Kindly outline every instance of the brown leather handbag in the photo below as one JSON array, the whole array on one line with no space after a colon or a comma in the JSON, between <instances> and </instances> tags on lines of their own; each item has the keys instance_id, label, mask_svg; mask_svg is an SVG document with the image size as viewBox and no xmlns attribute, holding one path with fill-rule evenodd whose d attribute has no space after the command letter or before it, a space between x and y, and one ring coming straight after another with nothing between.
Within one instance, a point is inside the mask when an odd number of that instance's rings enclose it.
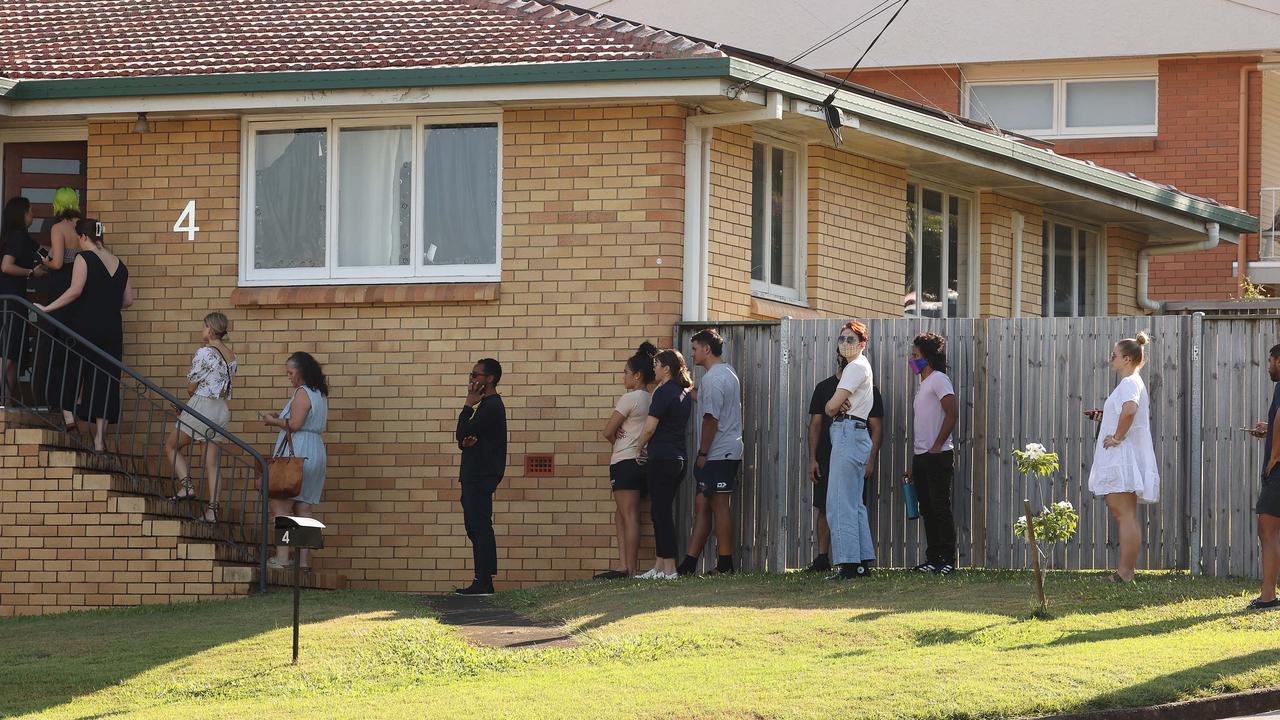
<instances>
[{"instance_id":1,"label":"brown leather handbag","mask_svg":"<svg viewBox=\"0 0 1280 720\"><path fill-rule=\"evenodd\" d=\"M285 437L277 446L272 456L268 460L269 497L273 499L291 499L300 494L302 486L304 458L296 456L292 441L292 432L286 431ZM283 454L287 446L288 455Z\"/></svg>"}]
</instances>

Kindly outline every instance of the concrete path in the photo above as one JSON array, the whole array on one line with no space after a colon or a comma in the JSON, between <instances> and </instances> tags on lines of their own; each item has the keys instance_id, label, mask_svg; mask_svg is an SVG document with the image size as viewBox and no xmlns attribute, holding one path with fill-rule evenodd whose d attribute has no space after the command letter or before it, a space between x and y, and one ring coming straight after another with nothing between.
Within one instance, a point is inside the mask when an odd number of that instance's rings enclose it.
<instances>
[{"instance_id":1,"label":"concrete path","mask_svg":"<svg viewBox=\"0 0 1280 720\"><path fill-rule=\"evenodd\" d=\"M574 647L579 644L560 626L541 622L491 603L488 597L466 597L449 594L424 596L424 600L440 613L440 623L457 627L467 640L478 645L507 649L551 647Z\"/></svg>"}]
</instances>

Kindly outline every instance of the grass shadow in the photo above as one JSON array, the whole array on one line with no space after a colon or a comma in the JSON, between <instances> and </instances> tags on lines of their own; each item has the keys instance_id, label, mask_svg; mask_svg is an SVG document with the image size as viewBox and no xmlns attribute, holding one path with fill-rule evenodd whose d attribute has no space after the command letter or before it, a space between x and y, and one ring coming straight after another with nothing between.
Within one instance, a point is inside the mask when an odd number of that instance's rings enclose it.
<instances>
[{"instance_id":1,"label":"grass shadow","mask_svg":"<svg viewBox=\"0 0 1280 720\"><path fill-rule=\"evenodd\" d=\"M1144 707L1186 699L1188 695L1206 690L1214 690L1220 693L1246 689L1222 681L1225 676L1243 673L1280 663L1280 649L1258 651L1242 656L1227 658L1159 676L1140 683L1094 697L1071 710L1076 712L1124 707Z\"/></svg>"},{"instance_id":2,"label":"grass shadow","mask_svg":"<svg viewBox=\"0 0 1280 720\"><path fill-rule=\"evenodd\" d=\"M245 640L292 625L292 593L272 593L265 595L193 603L99 610L51 615L0 619L0 692L0 717L39 712L118 684L147 671L229 643ZM313 590L302 596L300 620L304 625L328 621L355 614L368 614L371 606L377 607L378 596L386 597L386 621L401 617L406 609L417 616L417 608L389 594L360 591L339 594ZM280 642L280 667L290 664L291 639ZM423 607L421 617L431 617L430 611Z\"/></svg>"},{"instance_id":3,"label":"grass shadow","mask_svg":"<svg viewBox=\"0 0 1280 720\"><path fill-rule=\"evenodd\" d=\"M1044 643L1036 644L1027 644L1011 647L1010 650L1027 650L1057 647L1076 644L1128 639L1156 635L1162 635L1188 629L1224 618L1240 616L1240 611L1213 613L1180 618L1174 618L1132 625L1085 630L1072 633Z\"/></svg>"},{"instance_id":4,"label":"grass shadow","mask_svg":"<svg viewBox=\"0 0 1280 720\"><path fill-rule=\"evenodd\" d=\"M1031 620L1033 607L1030 572L995 570L964 570L947 577L926 576L906 570L880 570L872 578L837 582L807 573L765 574L684 578L676 581L584 580L500 593L494 602L572 627L575 635L607 626L637 615L680 608L734 607L761 610L783 609L802 610L848 609L856 612L849 621L873 620L895 614L941 611L995 615L1015 620ZM1184 574L1164 573L1144 576L1137 587L1122 587L1098 581L1101 573L1054 573L1050 585L1050 613L1055 619L1065 613L1130 610L1184 601L1217 597L1239 591L1239 581L1189 577Z\"/></svg>"}]
</instances>

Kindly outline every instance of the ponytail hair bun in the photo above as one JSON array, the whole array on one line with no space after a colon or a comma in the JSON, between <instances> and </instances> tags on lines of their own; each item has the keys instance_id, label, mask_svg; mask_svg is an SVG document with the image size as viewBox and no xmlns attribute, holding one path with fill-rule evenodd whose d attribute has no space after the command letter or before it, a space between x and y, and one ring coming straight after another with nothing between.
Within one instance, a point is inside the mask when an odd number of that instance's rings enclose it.
<instances>
[{"instance_id":1,"label":"ponytail hair bun","mask_svg":"<svg viewBox=\"0 0 1280 720\"><path fill-rule=\"evenodd\" d=\"M636 350L636 354L648 357L652 359L658 354L658 348L648 341L643 341Z\"/></svg>"},{"instance_id":2,"label":"ponytail hair bun","mask_svg":"<svg viewBox=\"0 0 1280 720\"><path fill-rule=\"evenodd\" d=\"M1138 345L1145 346L1151 344L1153 338L1145 331L1139 331L1134 339L1134 340Z\"/></svg>"}]
</instances>

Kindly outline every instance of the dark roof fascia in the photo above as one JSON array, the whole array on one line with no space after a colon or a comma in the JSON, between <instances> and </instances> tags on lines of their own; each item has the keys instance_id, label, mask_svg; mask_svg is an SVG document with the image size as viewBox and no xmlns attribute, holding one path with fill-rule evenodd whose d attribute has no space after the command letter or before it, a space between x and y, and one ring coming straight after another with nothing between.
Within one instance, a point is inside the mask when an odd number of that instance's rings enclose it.
<instances>
[{"instance_id":1,"label":"dark roof fascia","mask_svg":"<svg viewBox=\"0 0 1280 720\"><path fill-rule=\"evenodd\" d=\"M626 81L728 77L730 57L695 58L591 61L432 68L204 74L200 75L18 80L11 88L0 84L0 98L17 101L198 94L316 91L336 90L607 81Z\"/></svg>"}]
</instances>

